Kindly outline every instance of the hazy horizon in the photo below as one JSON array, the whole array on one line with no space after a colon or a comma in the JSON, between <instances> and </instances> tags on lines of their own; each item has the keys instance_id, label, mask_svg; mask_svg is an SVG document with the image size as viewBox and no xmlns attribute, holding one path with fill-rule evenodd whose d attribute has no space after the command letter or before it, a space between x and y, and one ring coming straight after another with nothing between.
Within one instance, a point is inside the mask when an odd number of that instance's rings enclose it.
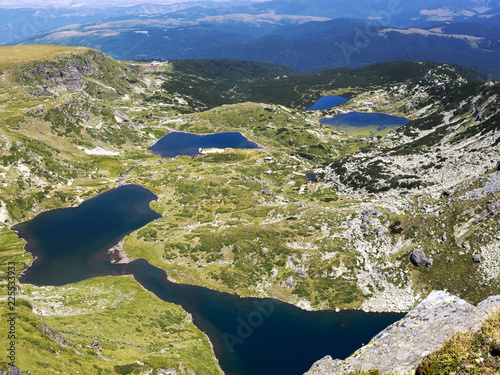
<instances>
[{"instance_id":1,"label":"hazy horizon","mask_svg":"<svg viewBox=\"0 0 500 375\"><path fill-rule=\"evenodd\" d=\"M12 0L2 0L0 3L0 8L37 8L60 7L109 7L113 6L120 7L124 7L144 4L163 5L168 5L184 3L234 3L238 4L269 1L267 0L22 0L18 1Z\"/></svg>"}]
</instances>

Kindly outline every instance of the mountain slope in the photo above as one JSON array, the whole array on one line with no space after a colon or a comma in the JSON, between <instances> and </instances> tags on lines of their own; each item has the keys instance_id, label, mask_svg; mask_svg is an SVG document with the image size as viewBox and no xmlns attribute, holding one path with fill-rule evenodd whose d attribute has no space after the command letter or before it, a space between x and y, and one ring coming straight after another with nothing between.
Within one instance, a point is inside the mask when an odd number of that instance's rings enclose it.
<instances>
[{"instance_id":1,"label":"mountain slope","mask_svg":"<svg viewBox=\"0 0 500 375\"><path fill-rule=\"evenodd\" d=\"M133 67L114 60L97 50L51 46L0 47L0 178L2 185L0 196L0 264L6 271L9 264L13 278L19 276L34 260L24 248L25 241L18 238L9 226L31 218L42 211L78 205L84 200L114 186L122 173L127 174L136 156L136 148L149 146L152 137L141 124L142 111L135 109L135 125L125 112L134 107L148 87L156 87L149 78L135 71ZM189 315L178 306L165 303L146 291L129 277L103 277L61 287L40 287L16 283L15 360L0 356L0 373L24 370L40 374L69 373L95 373L120 374L142 371L167 372L174 368L197 373L222 374L206 335L195 327ZM12 342L3 339L0 343L2 351L7 352ZM7 325L0 325L0 332L7 338ZM3 308L0 314L5 321L9 311ZM2 285L2 291L7 296L7 283ZM125 161L119 156L125 152L127 156ZM17 367L7 365L14 362Z\"/></svg>"},{"instance_id":2,"label":"mountain slope","mask_svg":"<svg viewBox=\"0 0 500 375\"><path fill-rule=\"evenodd\" d=\"M488 74L500 74L496 62L500 53L500 45L496 37L497 26L466 23L448 25L436 24L428 28L414 28L406 29L388 28L377 22L361 20L343 19L321 22L308 22L300 25L275 27L263 34L260 26L237 20L228 25L209 22L198 25L168 28L151 25L149 20L138 19L133 23L110 23L81 25L76 30L74 25L29 38L23 43L52 43L68 45L81 45L100 48L115 58L124 59L211 59L218 58L259 61L288 66L301 69L349 66L356 67L386 61L402 59L407 60L434 61L467 65Z\"/></svg>"},{"instance_id":3,"label":"mountain slope","mask_svg":"<svg viewBox=\"0 0 500 375\"><path fill-rule=\"evenodd\" d=\"M491 81L468 82L463 69L450 65L395 61L357 69L341 68L306 76L286 67L243 61L180 61L152 66L147 62L117 62L97 50L48 46L16 46L1 55L17 58L0 60L0 171L1 265L6 268L9 260L16 259L19 274L33 260L23 249L23 244L8 227L48 209L75 205L98 193L127 182L144 186L159 196L152 206L162 217L126 237L121 245L130 259L143 258L166 271L178 282L196 284L244 296L275 297L306 309L362 308L367 311L408 311L434 289L446 289L470 302L478 302L500 290L500 266L498 262L500 208L499 83ZM207 340L178 308L154 304L131 281L122 283L116 278L101 278L63 287L37 288L23 285L21 341L39 349L40 357L20 359L19 367L39 373L61 371L61 364L70 363L75 372L88 370L78 362L88 358L94 370L113 374L187 368L214 374L221 373ZM225 131L240 132L263 148L251 150L225 149L192 157L160 158L147 148L171 130L206 134ZM408 116L413 121L396 131L374 138L358 137L319 123L318 118L348 111L387 112ZM304 112L304 105L326 94L348 94L353 99L331 110ZM103 343L105 361L93 348L83 348L95 340ZM168 325L163 326L153 317L168 310ZM54 330L70 340L66 347L53 339L60 338ZM104 308L88 306L93 301L105 300ZM150 341L136 341L137 329ZM99 330L95 320L110 328ZM121 313L133 308L133 317Z\"/></svg>"},{"instance_id":4,"label":"mountain slope","mask_svg":"<svg viewBox=\"0 0 500 375\"><path fill-rule=\"evenodd\" d=\"M11 219L24 217L27 210L36 210L44 195L51 195L76 179L92 179L94 167L86 154L95 152L119 154L119 149L131 148L132 142L141 142L148 138L147 134L135 130L132 122L115 104L135 91L143 91L147 86L147 81L133 70L95 50L52 46L35 46L31 47L2 47L0 93L2 98L0 120L2 139L2 155L3 181L10 181L7 188L3 189L1 199L5 203ZM36 197L24 195L33 189L39 192ZM18 188L26 184L30 185L27 190Z\"/></svg>"},{"instance_id":5,"label":"mountain slope","mask_svg":"<svg viewBox=\"0 0 500 375\"><path fill-rule=\"evenodd\" d=\"M172 93L177 93L184 98L186 105L185 111L207 109L223 104L232 104L244 101L258 102L281 105L298 110L302 110L309 107L321 96L330 93L351 96L371 86L381 86L408 81L419 81L431 69L440 64L418 62L396 61L376 64L361 68L341 68L324 70L316 74L304 74L290 68L257 62L232 60L180 60L169 63L169 70L160 74L166 78L162 86L163 92L150 97L151 102L173 103ZM481 79L485 76L474 70L459 66L454 67L469 79Z\"/></svg>"}]
</instances>

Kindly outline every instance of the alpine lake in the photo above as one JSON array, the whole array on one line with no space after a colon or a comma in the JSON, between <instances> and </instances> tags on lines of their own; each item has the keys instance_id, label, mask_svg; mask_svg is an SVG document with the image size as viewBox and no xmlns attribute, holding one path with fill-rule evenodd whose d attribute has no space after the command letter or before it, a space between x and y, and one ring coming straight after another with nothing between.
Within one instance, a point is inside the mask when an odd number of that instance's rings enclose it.
<instances>
[{"instance_id":1,"label":"alpine lake","mask_svg":"<svg viewBox=\"0 0 500 375\"><path fill-rule=\"evenodd\" d=\"M402 318L405 314L391 313L367 313L359 310L325 311L305 311L295 306L275 299L242 297L198 286L171 282L164 270L152 265L142 258L125 263L115 263L107 251L130 233L161 217L161 215L150 208L149 203L157 198L152 192L138 185L126 185L109 190L81 203L78 207L57 209L41 213L31 220L11 227L19 236L27 241L25 247L36 259L20 278L21 282L39 286L52 285L64 285L95 277L106 276L132 275L139 284L162 300L177 304L192 315L194 324L209 337L222 370L228 375L268 375L280 373L294 375L304 374L314 362L327 355L337 358L345 358L389 325ZM257 144L251 142L239 133L226 133L221 137L200 136L187 133L172 132L163 137L151 150L167 158L182 155L197 156L199 148L215 147L258 148Z\"/></svg>"},{"instance_id":2,"label":"alpine lake","mask_svg":"<svg viewBox=\"0 0 500 375\"><path fill-rule=\"evenodd\" d=\"M374 137L372 136L383 135L390 131L398 128L410 122L407 118L380 113L349 112L347 113L336 115L332 117L320 119L320 123L326 125L331 126L338 130L356 135Z\"/></svg>"},{"instance_id":3,"label":"alpine lake","mask_svg":"<svg viewBox=\"0 0 500 375\"><path fill-rule=\"evenodd\" d=\"M331 126L340 131L360 136L366 136L371 137L379 135L383 135L390 131L398 128L410 122L408 119L383 113L373 112L368 113L362 112L348 112L330 117L320 119L320 123L326 125ZM305 111L316 111L329 109L345 103L351 99L335 95L325 95L318 100L310 107L305 109Z\"/></svg>"},{"instance_id":4,"label":"alpine lake","mask_svg":"<svg viewBox=\"0 0 500 375\"><path fill-rule=\"evenodd\" d=\"M208 134L204 135L182 132L170 132L157 141L150 149L154 153L164 157L169 157L173 158L182 155L193 156L200 155L200 149L213 148L257 149L261 147L256 143L251 141L238 132L231 132Z\"/></svg>"}]
</instances>

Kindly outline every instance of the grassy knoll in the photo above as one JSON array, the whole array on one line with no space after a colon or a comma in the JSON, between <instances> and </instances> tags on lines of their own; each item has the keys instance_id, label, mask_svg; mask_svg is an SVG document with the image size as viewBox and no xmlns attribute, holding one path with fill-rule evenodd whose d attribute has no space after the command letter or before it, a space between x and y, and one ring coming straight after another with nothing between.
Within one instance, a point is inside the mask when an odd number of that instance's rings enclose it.
<instances>
[{"instance_id":1,"label":"grassy knoll","mask_svg":"<svg viewBox=\"0 0 500 375\"><path fill-rule=\"evenodd\" d=\"M52 60L58 56L67 54L69 52L86 50L89 48L51 45L32 45L28 46L20 45L18 46L6 46L0 47L0 68L21 64L37 60Z\"/></svg>"},{"instance_id":2,"label":"grassy knoll","mask_svg":"<svg viewBox=\"0 0 500 375\"><path fill-rule=\"evenodd\" d=\"M59 287L38 287L31 285L17 284L16 313L16 366L36 374L72 373L99 374L136 374L151 370L185 367L201 374L221 374L207 339L192 323L189 315L178 306L163 302L137 284L131 277L104 277ZM9 262L15 262L18 274L31 263L31 259L23 250L23 242L11 231L4 228L0 234L0 268L2 277L1 294L6 295L6 271ZM7 318L10 311L4 299L0 311L0 336L7 337L8 327ZM0 340L0 364L8 362L6 356L9 340ZM91 344L98 340L103 351L95 350Z\"/></svg>"},{"instance_id":3,"label":"grassy knoll","mask_svg":"<svg viewBox=\"0 0 500 375\"><path fill-rule=\"evenodd\" d=\"M103 374L138 374L146 371L170 368L188 368L196 373L211 374L221 374L207 338L192 323L189 315L178 306L161 301L138 285L131 277L104 277L60 287L36 287L23 284L23 300L19 300L17 308L17 366L37 374L72 373ZM103 349L97 351L91 344L97 340ZM6 324L0 328L1 335L6 335ZM6 342L2 340L2 352L6 352ZM6 321L4 314L2 321Z\"/></svg>"},{"instance_id":4,"label":"grassy knoll","mask_svg":"<svg viewBox=\"0 0 500 375\"><path fill-rule=\"evenodd\" d=\"M49 48L52 61L45 61L43 46L34 48L32 60L2 68L0 90L0 213L5 227L52 208L74 206L122 182L140 184L159 196L150 206L163 216L128 236L123 247L131 259L141 257L166 270L174 279L243 295L269 296L318 309L358 308L373 297L387 302L398 299L386 295L392 291L411 298L401 309L407 309L430 289L446 289L474 302L498 291L498 279L485 282L479 266L472 262L472 252L494 241L499 220L493 216L472 225L460 236L455 232L483 211L488 201L498 199L498 192L472 202L460 200L460 195L414 197L401 190L427 186L414 171L393 176L380 160L370 159L370 142L318 123L318 118L338 110L311 113L301 110L325 93L360 95L361 99L349 102L343 107L355 110L366 100L375 101L375 110L403 114L418 95L425 97L419 105L432 101L443 92L413 91L412 81L431 68L426 64L397 62L358 70L342 68L307 77L279 67L241 62L174 62L161 69L144 68L145 76L136 73L133 63L118 63L93 50ZM19 308L19 367L39 373L137 374L168 367L190 369L199 374L220 374L208 342L180 308L158 300L128 277L105 277L61 287L22 286ZM237 131L264 147L253 150L231 150L194 157L160 158L146 149L171 130L204 133ZM5 228L0 235L0 266L13 259L21 272L31 261L14 233ZM394 138L413 135L440 125L445 115L434 114L394 133ZM409 148L396 144L391 152L403 156L430 148L447 132L418 138ZM80 67L82 84L75 88L49 78L76 64ZM432 268L414 268L407 258L414 247L420 247L435 260ZM483 129L474 129L473 135L492 130L494 123ZM98 352L89 344L98 340L104 351ZM55 341L59 334L67 340L63 345ZM471 114L473 108L463 107L463 116ZM382 191L376 184L387 181ZM348 155L360 151L358 159ZM28 356L29 348L39 354ZM45 68L50 74L36 74Z\"/></svg>"}]
</instances>

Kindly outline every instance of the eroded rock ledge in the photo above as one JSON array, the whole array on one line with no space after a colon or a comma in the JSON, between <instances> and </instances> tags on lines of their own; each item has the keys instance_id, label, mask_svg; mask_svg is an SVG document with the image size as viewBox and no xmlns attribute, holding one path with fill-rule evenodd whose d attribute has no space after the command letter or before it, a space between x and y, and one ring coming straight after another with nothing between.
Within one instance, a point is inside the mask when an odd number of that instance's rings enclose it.
<instances>
[{"instance_id":1,"label":"eroded rock ledge","mask_svg":"<svg viewBox=\"0 0 500 375\"><path fill-rule=\"evenodd\" d=\"M345 360L333 359L327 356L315 363L306 375L335 375L344 374L358 370L378 369L383 374L399 374L411 372L415 370L424 357L437 350L454 334L460 332L477 332L488 315L500 307L500 296L493 296L474 306L459 298L443 291L434 291L414 309L408 313L406 317L388 327L377 335L371 341Z\"/></svg>"}]
</instances>

